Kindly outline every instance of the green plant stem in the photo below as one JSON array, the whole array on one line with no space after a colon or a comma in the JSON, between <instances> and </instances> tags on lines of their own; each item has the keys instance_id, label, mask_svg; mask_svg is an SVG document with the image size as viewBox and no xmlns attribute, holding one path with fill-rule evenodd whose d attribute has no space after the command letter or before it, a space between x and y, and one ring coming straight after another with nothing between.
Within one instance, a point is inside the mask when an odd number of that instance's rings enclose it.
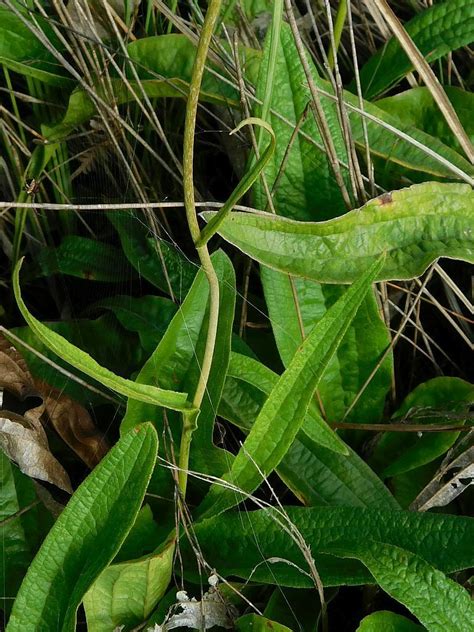
<instances>
[{"instance_id":1,"label":"green plant stem","mask_svg":"<svg viewBox=\"0 0 474 632\"><path fill-rule=\"evenodd\" d=\"M275 72L276 64L280 42L281 25L283 20L283 0L275 0L273 10L271 29L271 35L269 61L267 71L263 101L261 111L261 118L265 121L271 124L270 113L274 82L275 84ZM263 130L259 130L258 135L258 149L260 149L262 134Z\"/></svg>"},{"instance_id":2,"label":"green plant stem","mask_svg":"<svg viewBox=\"0 0 474 632\"><path fill-rule=\"evenodd\" d=\"M334 41L335 42L331 43L330 50L328 56L328 64L331 70L334 70L335 61L340 43L343 30L347 15L347 0L340 0L337 11L334 27Z\"/></svg>"},{"instance_id":3,"label":"green plant stem","mask_svg":"<svg viewBox=\"0 0 474 632\"><path fill-rule=\"evenodd\" d=\"M20 257L21 243L28 213L28 209L18 209L15 215L15 226L13 244L12 265L15 266ZM27 195L25 191L21 191L17 200L20 203L31 201L31 197Z\"/></svg>"},{"instance_id":4,"label":"green plant stem","mask_svg":"<svg viewBox=\"0 0 474 632\"><path fill-rule=\"evenodd\" d=\"M192 435L197 426L197 413L193 414L183 413L183 426L180 444L179 461L178 465L179 469L178 474L178 487L183 499L186 493L188 472L188 470Z\"/></svg>"},{"instance_id":5,"label":"green plant stem","mask_svg":"<svg viewBox=\"0 0 474 632\"><path fill-rule=\"evenodd\" d=\"M194 139L199 96L205 64L215 24L221 8L221 0L210 0L202 28L195 58L186 109L183 155L183 180L184 198L187 221L194 244L198 242L200 234L195 205L193 165L194 151ZM217 333L219 310L219 284L206 244L196 248L203 269L208 281L210 290L209 300L210 306L207 338L199 380L194 397L193 403L196 408L200 408L206 389L212 363ZM184 415L179 461L180 470L179 477L179 488L182 498L186 497L187 473L192 435L196 423L191 423Z\"/></svg>"}]
</instances>

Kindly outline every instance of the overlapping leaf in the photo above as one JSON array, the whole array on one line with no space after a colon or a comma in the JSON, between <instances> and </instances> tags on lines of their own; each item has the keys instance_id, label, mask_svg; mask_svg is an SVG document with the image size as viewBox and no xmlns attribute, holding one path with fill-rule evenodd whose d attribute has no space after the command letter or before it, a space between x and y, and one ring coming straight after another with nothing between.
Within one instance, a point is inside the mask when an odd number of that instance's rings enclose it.
<instances>
[{"instance_id":1,"label":"overlapping leaf","mask_svg":"<svg viewBox=\"0 0 474 632\"><path fill-rule=\"evenodd\" d=\"M405 419L406 423L434 424L439 423L461 425L468 417L470 407L474 401L474 386L460 378L440 377L428 381L420 385L410 393L393 416L394 420ZM371 456L370 462L384 478L407 472L431 462L446 452L458 438L460 432L429 432L419 435L413 432L403 433L386 432L379 440Z\"/></svg>"},{"instance_id":2,"label":"overlapping leaf","mask_svg":"<svg viewBox=\"0 0 474 632\"><path fill-rule=\"evenodd\" d=\"M380 587L408 608L430 632L444 632L448 630L463 632L470 632L474 626L474 605L468 592L461 586L447 577L418 555L388 543L372 542L356 542L353 547L333 547L338 554L359 559L368 568Z\"/></svg>"},{"instance_id":3,"label":"overlapping leaf","mask_svg":"<svg viewBox=\"0 0 474 632\"><path fill-rule=\"evenodd\" d=\"M471 225L474 194L469 185L426 183L381 196L339 218L319 223L294 221L264 213L232 213L223 223L219 232L228 241L259 262L281 271L327 283L350 283L382 253L386 254L383 266L377 276L377 280L408 279L422 274L431 262L442 256L474 262L474 244Z\"/></svg>"},{"instance_id":4,"label":"overlapping leaf","mask_svg":"<svg viewBox=\"0 0 474 632\"><path fill-rule=\"evenodd\" d=\"M9 613L16 593L42 539L51 525L51 519L40 503L35 491L33 482L18 469L0 450L0 487L2 491L0 498L0 554L2 562L0 566L0 592L1 606L5 613Z\"/></svg>"},{"instance_id":5,"label":"overlapping leaf","mask_svg":"<svg viewBox=\"0 0 474 632\"><path fill-rule=\"evenodd\" d=\"M322 404L326 419L333 421L342 421L348 408L358 396L357 402L346 419L368 423L379 421L382 417L386 395L390 387L392 375L392 358L389 354L359 398L359 393L390 343L387 327L381 319L374 295L370 292L362 303L336 353L323 375L318 387L318 399ZM260 271L272 328L282 361L287 366L306 335L337 299L347 291L343 285L323 285L308 279L294 278L262 266Z\"/></svg>"},{"instance_id":6,"label":"overlapping leaf","mask_svg":"<svg viewBox=\"0 0 474 632\"><path fill-rule=\"evenodd\" d=\"M307 505L337 505L397 508L397 504L388 490L370 468L350 447L346 446L347 454L340 453L332 443L327 446L319 445L324 435L319 434L318 441L314 440L319 427L315 413L310 406L307 416L299 433L277 468L276 472L300 500ZM247 433L251 428L272 388L279 378L276 374L253 359L233 353L219 410L219 414L233 423ZM313 424L313 430L310 436L303 434L304 429Z\"/></svg>"},{"instance_id":7,"label":"overlapping leaf","mask_svg":"<svg viewBox=\"0 0 474 632\"><path fill-rule=\"evenodd\" d=\"M77 319L65 321L50 321L44 324L65 338L74 345L82 348L96 359L97 361L119 375L128 376L140 368L146 356L136 336L124 329L113 315L106 314L96 319ZM93 392L61 373L32 351L21 349L33 376L41 379L62 392L66 393L84 405L99 404L104 402L104 398L97 392ZM70 372L70 365L62 360L40 341L29 327L12 328L12 332L28 345L62 368ZM101 385L83 374L79 376L101 390Z\"/></svg>"},{"instance_id":8,"label":"overlapping leaf","mask_svg":"<svg viewBox=\"0 0 474 632\"><path fill-rule=\"evenodd\" d=\"M117 564L113 564L103 571L84 597L84 606L89 630L96 632L109 632L120 626L126 626L129 630L144 622L166 591L171 578L175 544L174 539L158 551L141 559Z\"/></svg>"},{"instance_id":9,"label":"overlapping leaf","mask_svg":"<svg viewBox=\"0 0 474 632\"><path fill-rule=\"evenodd\" d=\"M120 212L114 212L107 216L118 232L124 253L137 272L156 287L168 294L173 293L175 299L182 300L188 292L197 270L174 245L154 235L138 216L132 213Z\"/></svg>"},{"instance_id":10,"label":"overlapping leaf","mask_svg":"<svg viewBox=\"0 0 474 632\"><path fill-rule=\"evenodd\" d=\"M111 310L126 330L138 333L141 346L147 357L153 352L166 330L177 310L177 305L170 300L160 296L149 295L138 297L133 297L126 295L118 295L101 300L89 307L88 311L105 310Z\"/></svg>"},{"instance_id":11,"label":"overlapping leaf","mask_svg":"<svg viewBox=\"0 0 474 632\"><path fill-rule=\"evenodd\" d=\"M287 27L283 25L272 86L271 110L284 114L286 119L301 127L301 132L293 140L291 127L273 113L271 120L277 131L275 153L265 173L278 214L300 220L329 218L344 212L345 206L324 152L309 144L308 137L322 144L321 136L311 111L306 112L306 120L301 123L308 101L305 75L292 36ZM342 419L347 408L363 386L378 360L389 344L388 331L378 315L374 297L369 293L364 300L345 337L322 377L318 387L318 397L327 419L334 421ZM313 280L292 278L262 265L260 272L266 302L275 339L283 364L287 366L303 339L331 305L344 292L346 288L323 286ZM381 368L365 390L353 410L351 417L368 422L378 420L383 410L385 397L391 381L391 358L389 355ZM334 103L324 97L321 102L337 154L343 163L347 163L347 154L340 130L338 113ZM262 101L266 85L270 52L270 40L265 45L256 95ZM254 187L254 205L263 210L268 206L263 184L258 181ZM315 82L320 80L313 66Z\"/></svg>"},{"instance_id":12,"label":"overlapping leaf","mask_svg":"<svg viewBox=\"0 0 474 632\"><path fill-rule=\"evenodd\" d=\"M431 62L458 48L468 45L474 41L474 8L469 0L448 0L444 2L437 3L422 11L411 20L403 25L406 31L427 61ZM363 67L360 72L360 77L363 94L366 98L370 99L384 91L413 69L412 63L406 55L397 39L393 36L389 42L370 59Z\"/></svg>"},{"instance_id":13,"label":"overlapping leaf","mask_svg":"<svg viewBox=\"0 0 474 632\"><path fill-rule=\"evenodd\" d=\"M226 477L233 485L242 490L243 494L227 489L220 485L213 485L200 509L202 515L215 514L235 505L249 493L253 492L267 475L277 467L293 442L304 421L307 410L319 380L329 361L335 352L355 313L360 305L381 265L381 261L377 261L325 315L314 328L272 390L264 404L247 438L239 452L229 473Z\"/></svg>"},{"instance_id":14,"label":"overlapping leaf","mask_svg":"<svg viewBox=\"0 0 474 632\"><path fill-rule=\"evenodd\" d=\"M148 424L130 432L120 440L77 490L49 533L28 571L17 596L8 626L8 632L27 632L42 629L52 629L70 632L75 629L76 611L85 593L103 569L110 563L126 536L138 512L155 462L157 447L157 437L153 428Z\"/></svg>"},{"instance_id":15,"label":"overlapping leaf","mask_svg":"<svg viewBox=\"0 0 474 632\"><path fill-rule=\"evenodd\" d=\"M37 337L59 356L80 370L111 389L128 397L133 398L158 406L164 406L176 410L194 411L192 405L188 402L186 394L146 385L138 384L114 374L109 370L99 364L88 354L71 344L64 338L38 321L28 310L21 296L19 281L20 262L15 269L13 281L16 300L24 318Z\"/></svg>"},{"instance_id":16,"label":"overlapping leaf","mask_svg":"<svg viewBox=\"0 0 474 632\"><path fill-rule=\"evenodd\" d=\"M8 68L16 72L52 85L68 87L72 85L71 79L66 76L63 69L56 61L53 55L31 31L21 18L7 7L3 6L0 10L0 62ZM58 39L45 19L39 15L35 15L35 26L41 29L53 46L61 46ZM25 11L21 16L28 22L28 15Z\"/></svg>"},{"instance_id":17,"label":"overlapping leaf","mask_svg":"<svg viewBox=\"0 0 474 632\"><path fill-rule=\"evenodd\" d=\"M194 532L203 555L207 562L224 576L251 577L253 581L292 587L312 587L312 580L303 572L308 568L300 549L283 527L291 523L296 526L310 548L322 580L326 586L374 583L373 577L359 562L340 559L329 553L330 547L355 542L379 542L399 547L419 556L444 573L449 573L472 566L474 559L472 540L474 536L474 519L457 516L368 508L350 507L299 508L285 507L288 523L276 509L267 509L250 512L228 513L194 524ZM189 544L182 542L182 549L185 572L189 578L199 578L195 570L195 555Z\"/></svg>"},{"instance_id":18,"label":"overlapping leaf","mask_svg":"<svg viewBox=\"0 0 474 632\"><path fill-rule=\"evenodd\" d=\"M119 266L124 274L127 274L127 262L121 250L111 245L91 239L75 235L70 235L65 237L57 248L46 248L40 251L38 261L42 274L46 276L59 273L73 276L84 279L108 282L117 282L117 270ZM133 270L129 268L128 273L130 278L133 274Z\"/></svg>"},{"instance_id":19,"label":"overlapping leaf","mask_svg":"<svg viewBox=\"0 0 474 632\"><path fill-rule=\"evenodd\" d=\"M378 107L399 120L401 125L412 126L429 134L456 150L460 148L459 144L453 134L428 88L424 87L419 87L376 101ZM450 86L442 86L471 142L474 142L474 122L471 115L474 105L474 93Z\"/></svg>"},{"instance_id":20,"label":"overlapping leaf","mask_svg":"<svg viewBox=\"0 0 474 632\"><path fill-rule=\"evenodd\" d=\"M187 296L155 350L143 367L137 378L138 384L151 384L158 383L165 388L178 387L194 393L198 382L207 334L208 320L209 285L204 273L200 270ZM235 299L235 278L231 262L221 250L212 256L219 282L220 294L220 308L216 347L207 390L198 419L198 427L193 434L193 449L191 455L191 468L219 476L229 468L230 455L214 446L212 438L215 416L223 387L229 359ZM129 401L126 413L122 421L122 432L146 420L152 420L161 431L165 422L163 409L136 401ZM160 495L172 494L173 482L169 471L158 467L153 484L158 486L156 478L159 474ZM168 422L176 442L178 442L182 424L179 418L168 415ZM163 457L169 455L163 445Z\"/></svg>"}]
</instances>

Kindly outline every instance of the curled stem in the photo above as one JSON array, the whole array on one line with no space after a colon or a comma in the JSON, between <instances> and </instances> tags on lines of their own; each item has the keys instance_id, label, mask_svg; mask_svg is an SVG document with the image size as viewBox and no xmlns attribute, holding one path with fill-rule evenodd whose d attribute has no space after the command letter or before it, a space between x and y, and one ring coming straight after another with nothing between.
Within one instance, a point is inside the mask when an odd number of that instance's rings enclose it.
<instances>
[{"instance_id":1,"label":"curled stem","mask_svg":"<svg viewBox=\"0 0 474 632\"><path fill-rule=\"evenodd\" d=\"M186 111L183 151L183 180L184 198L187 221L193 241L196 245L200 237L200 231L196 213L194 189L194 172L193 167L195 130L199 96L205 64L216 21L220 11L222 0L210 0L200 35L189 88ZM216 340L219 310L219 287L218 280L206 245L197 247L197 252L204 272L208 280L210 291L210 300L209 323L207 337L200 375L193 401L194 408L200 408L206 390L212 362ZM193 418L191 424L189 416L184 415L179 461L180 470L179 481L179 488L182 498L186 497L187 473L192 435L196 425L197 417Z\"/></svg>"},{"instance_id":2,"label":"curled stem","mask_svg":"<svg viewBox=\"0 0 474 632\"><path fill-rule=\"evenodd\" d=\"M262 172L275 151L276 140L275 135L271 126L262 119L254 117L250 117L245 119L234 129L229 134L233 134L240 130L243 126L253 124L257 125L265 129L270 135L270 141L258 160L251 167L240 181L224 205L202 230L196 245L199 248L205 245L212 237L217 232L220 225L247 191L251 188Z\"/></svg>"}]
</instances>

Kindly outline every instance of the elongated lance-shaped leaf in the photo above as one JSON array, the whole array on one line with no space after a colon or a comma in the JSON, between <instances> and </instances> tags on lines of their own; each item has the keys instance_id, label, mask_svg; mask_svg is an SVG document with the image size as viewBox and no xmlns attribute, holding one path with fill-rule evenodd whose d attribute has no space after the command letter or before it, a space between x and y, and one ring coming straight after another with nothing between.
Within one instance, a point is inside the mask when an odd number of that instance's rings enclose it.
<instances>
[{"instance_id":1,"label":"elongated lance-shaped leaf","mask_svg":"<svg viewBox=\"0 0 474 632\"><path fill-rule=\"evenodd\" d=\"M276 142L275 135L270 125L263 120L255 117L250 117L242 121L230 134L237 133L243 126L250 124L254 124L258 125L267 131L270 135L270 142L262 153L257 162L253 164L234 190L224 205L202 230L199 239L196 244L197 248L205 245L218 230L219 227L227 215L231 212L233 208L243 196L253 185L269 161L274 151Z\"/></svg>"},{"instance_id":2,"label":"elongated lance-shaped leaf","mask_svg":"<svg viewBox=\"0 0 474 632\"><path fill-rule=\"evenodd\" d=\"M474 563L474 519L460 516L357 507L284 507L288 522L296 527L311 550L315 563L324 585L359 585L376 582L370 572L357 560L338 559L329 552L336 546L352 546L355 537L358 542L375 541L397 546L418 555L445 574L472 567ZM258 582L298 588L313 588L312 579L299 570L308 568L298 545L282 527L285 520L277 509L267 507L262 510L243 512L229 512L195 524L193 535L206 562L224 577L234 576ZM183 536L180 546L186 578L199 581L199 570L196 564L195 549Z\"/></svg>"},{"instance_id":3,"label":"elongated lance-shaped leaf","mask_svg":"<svg viewBox=\"0 0 474 632\"><path fill-rule=\"evenodd\" d=\"M326 505L335 505L387 508L397 508L398 504L388 489L369 466L350 447L346 446L347 454L336 452L331 442L326 448L323 442L326 436L319 432L320 426L314 417L314 412L310 406L302 428L275 471L293 493L307 506ZM237 426L247 434L255 422L266 398L278 380L278 375L257 361L237 353L232 353L224 390L219 409L219 415ZM304 427L313 426L314 433L318 434L317 441L302 434Z\"/></svg>"},{"instance_id":4,"label":"elongated lance-shaped leaf","mask_svg":"<svg viewBox=\"0 0 474 632\"><path fill-rule=\"evenodd\" d=\"M363 420L367 423L376 423L382 418L386 397L392 382L392 357L389 353L368 384L367 380L390 344L390 334L380 315L374 292L369 292L361 305L336 353L331 360L318 385L318 401L322 404L326 419L333 422L342 420L356 398L357 402L345 420L355 422ZM314 325L347 289L348 285L322 284L310 279L298 278L261 266L260 274L275 341L284 366L288 365L303 339Z\"/></svg>"},{"instance_id":5,"label":"elongated lance-shaped leaf","mask_svg":"<svg viewBox=\"0 0 474 632\"><path fill-rule=\"evenodd\" d=\"M73 79L65 75L65 71L57 62L54 56L32 32L20 17L2 3L0 10L0 63L15 72L51 85L60 86L66 89L74 87ZM35 15L33 23L28 13L22 11L21 16L44 34L50 43L58 50L62 49L63 45L54 32L47 20L39 14ZM21 5L16 3L15 9L19 9Z\"/></svg>"},{"instance_id":6,"label":"elongated lance-shaped leaf","mask_svg":"<svg viewBox=\"0 0 474 632\"><path fill-rule=\"evenodd\" d=\"M244 495L230 491L222 486L214 485L200 507L200 514L208 516L225 510L237 504L246 494L254 491L266 476L270 474L278 465L293 442L304 421L311 400L320 378L330 359L333 355L382 264L382 260L377 260L351 288L325 315L308 336L286 370L280 378L262 408L248 436L238 454L226 479L243 491Z\"/></svg>"},{"instance_id":7,"label":"elongated lance-shaped leaf","mask_svg":"<svg viewBox=\"0 0 474 632\"><path fill-rule=\"evenodd\" d=\"M296 126L300 126L300 133L294 136L294 131L274 114L270 120L276 131L276 149L265 171L265 178L278 214L298 220L319 220L330 219L347 211L339 188L323 150L308 144L308 136L321 145L322 141L315 119L308 110L307 80L291 31L284 23L281 32L272 86L272 111L281 113ZM340 422L348 408L365 384L376 363L391 342L388 331L380 316L373 293L368 293L350 326L345 337L320 380L317 397L328 420ZM283 365L287 366L306 335L327 310L347 288L343 286L322 285L313 280L296 278L261 265L260 275L273 332ZM391 383L391 356L389 355L361 395L350 414L351 420L379 421L384 408L385 398ZM337 156L347 164L347 152L340 126L338 108L329 98L320 98ZM267 35L256 90L256 98L263 101L266 94L272 48L270 36ZM253 186L253 199L256 209L265 210L269 202L261 178ZM319 87L325 87L313 64L309 61L314 80ZM352 127L359 120L355 117L351 122Z\"/></svg>"},{"instance_id":8,"label":"elongated lance-shaped leaf","mask_svg":"<svg viewBox=\"0 0 474 632\"><path fill-rule=\"evenodd\" d=\"M435 4L421 12L403 26L406 31L428 62L432 62L452 51L463 46L467 46L474 41L474 6L471 0L449 0ZM398 40L394 37L364 65L360 72L361 87L365 98L370 99L390 87L413 69L412 63L403 50Z\"/></svg>"},{"instance_id":9,"label":"elongated lance-shaped leaf","mask_svg":"<svg viewBox=\"0 0 474 632\"><path fill-rule=\"evenodd\" d=\"M255 359L234 352L232 353L227 376L253 385L257 387L267 395L269 395L278 381L279 376L270 369ZM321 417L316 407L309 405L307 415L302 424L301 431L301 436L302 440L310 443L311 445L315 443L321 445L334 452L347 455L348 450L342 439L335 433Z\"/></svg>"},{"instance_id":10,"label":"elongated lance-shaped leaf","mask_svg":"<svg viewBox=\"0 0 474 632\"><path fill-rule=\"evenodd\" d=\"M44 541L23 582L14 605L7 632L35 632L39 630L56 630L62 632L72 632L75 628L76 611L86 592L101 572L113 559L130 529L140 508L156 458L157 448L157 435L150 423L131 431L118 442L75 492Z\"/></svg>"},{"instance_id":11,"label":"elongated lance-shaped leaf","mask_svg":"<svg viewBox=\"0 0 474 632\"><path fill-rule=\"evenodd\" d=\"M18 467L11 462L4 453L0 450L0 485L1 493L0 516L0 554L2 562L0 569L0 597L5 616L9 615L16 593L27 570L42 540L52 525L52 519L48 511L41 504L37 504L38 499L33 480L21 472Z\"/></svg>"},{"instance_id":12,"label":"elongated lance-shaped leaf","mask_svg":"<svg viewBox=\"0 0 474 632\"><path fill-rule=\"evenodd\" d=\"M143 224L136 213L116 211L112 213L107 213L107 217L118 233L123 251L128 260L141 276L165 293L173 293L175 299L181 302L189 289L196 273L196 268L174 245L156 236L149 227Z\"/></svg>"},{"instance_id":13,"label":"elongated lance-shaped leaf","mask_svg":"<svg viewBox=\"0 0 474 632\"><path fill-rule=\"evenodd\" d=\"M430 632L444 632L448 630L455 632L471 632L474 628L474 605L468 592L460 585L450 579L418 555L391 544L361 540L349 546L334 547L334 554L359 559L369 570L381 588L408 608Z\"/></svg>"},{"instance_id":14,"label":"elongated lance-shaped leaf","mask_svg":"<svg viewBox=\"0 0 474 632\"><path fill-rule=\"evenodd\" d=\"M152 384L157 374L163 387L176 387L194 393L199 380L207 334L209 306L209 285L204 273L200 269L184 301L175 315L159 343L140 371L136 379L138 384ZM229 469L232 457L229 453L215 446L213 442L213 432L216 413L223 388L229 360L235 301L235 275L231 261L221 250L211 256L219 283L220 308L215 350L213 358L208 386L201 406L197 428L194 432L190 460L192 469L219 477ZM160 434L165 426L164 410L142 402L130 400L121 427L122 432L146 420L153 421ZM174 479L170 470L158 464L152 482L154 492L163 497L172 498L174 491ZM179 443L182 423L173 413L168 413L167 420L175 442ZM166 457L166 450L163 445L162 457Z\"/></svg>"},{"instance_id":15,"label":"elongated lance-shaped leaf","mask_svg":"<svg viewBox=\"0 0 474 632\"><path fill-rule=\"evenodd\" d=\"M311 278L323 283L351 283L382 253L387 254L375 280L408 279L421 275L431 263L441 256L474 262L474 241L472 233L472 213L474 206L474 193L469 185L453 184L425 183L390 193L374 199L359 209L354 210L339 218L323 222L298 222L266 213L234 213L227 217L219 231L222 237L259 262L292 275ZM206 218L213 215L205 212Z\"/></svg>"},{"instance_id":16,"label":"elongated lance-shaped leaf","mask_svg":"<svg viewBox=\"0 0 474 632\"><path fill-rule=\"evenodd\" d=\"M130 267L121 249L100 241L75 235L67 235L57 248L44 248L40 251L35 265L40 268L39 274L46 276L57 274L63 274L94 281L115 282L117 278L117 271L119 267L129 278L133 276L134 271Z\"/></svg>"},{"instance_id":17,"label":"elongated lance-shaped leaf","mask_svg":"<svg viewBox=\"0 0 474 632\"><path fill-rule=\"evenodd\" d=\"M153 386L138 384L130 380L121 377L97 363L90 355L73 345L63 337L40 322L29 312L22 298L19 281L19 273L22 261L19 261L14 270L13 279L14 292L19 309L28 324L37 337L53 352L76 368L114 391L130 398L151 404L189 413L196 413L197 411L187 399L187 394L163 389Z\"/></svg>"}]
</instances>

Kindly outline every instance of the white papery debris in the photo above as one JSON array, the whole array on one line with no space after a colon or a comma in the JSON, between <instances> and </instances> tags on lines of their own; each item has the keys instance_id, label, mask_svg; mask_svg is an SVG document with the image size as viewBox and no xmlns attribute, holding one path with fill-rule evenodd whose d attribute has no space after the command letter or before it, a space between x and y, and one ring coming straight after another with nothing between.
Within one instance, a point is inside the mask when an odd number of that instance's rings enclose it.
<instances>
[{"instance_id":1,"label":"white papery debris","mask_svg":"<svg viewBox=\"0 0 474 632\"><path fill-rule=\"evenodd\" d=\"M164 622L162 625L155 624L154 628L148 628L147 632L166 632L175 628L184 627L192 629L206 630L216 626L227 628L232 628L238 613L235 607L231 604L225 602L218 589L218 577L214 574L209 577L210 590L203 595L201 602L189 597L186 591L178 591L176 595L177 603L173 605ZM175 614L171 614L174 610Z\"/></svg>"}]
</instances>

